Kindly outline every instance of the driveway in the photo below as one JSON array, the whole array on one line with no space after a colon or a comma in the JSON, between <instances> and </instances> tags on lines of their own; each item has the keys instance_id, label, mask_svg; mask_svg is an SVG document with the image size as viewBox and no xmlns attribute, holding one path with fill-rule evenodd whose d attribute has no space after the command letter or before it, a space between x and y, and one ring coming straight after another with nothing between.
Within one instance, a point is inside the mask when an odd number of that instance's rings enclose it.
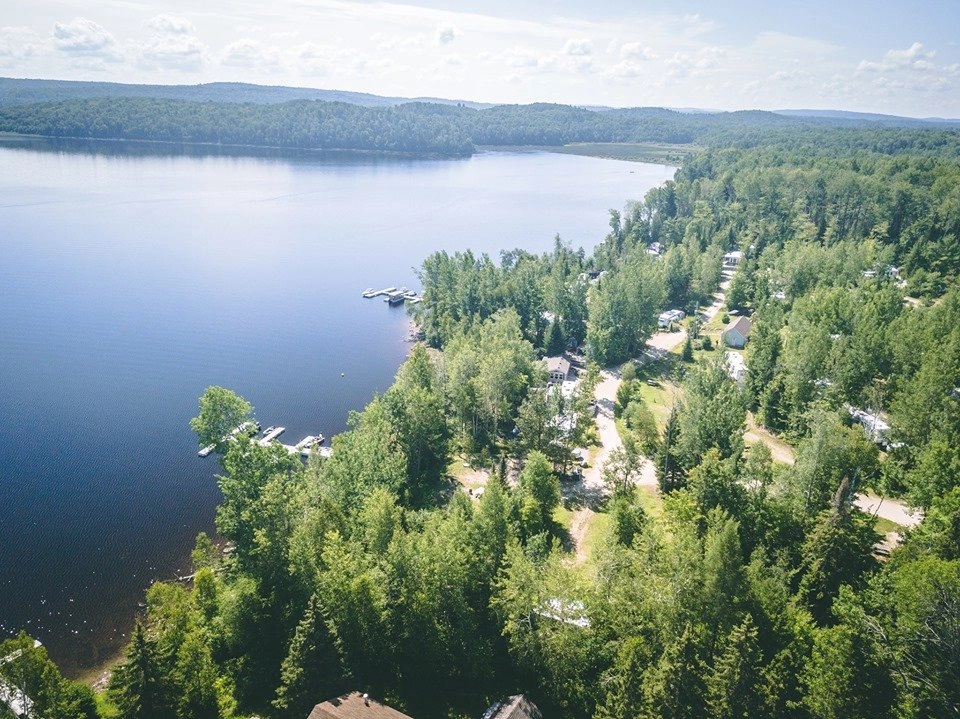
<instances>
[{"instance_id":1,"label":"driveway","mask_svg":"<svg viewBox=\"0 0 960 719\"><path fill-rule=\"evenodd\" d=\"M867 494L859 494L855 501L856 506L863 511L888 520L907 528L913 528L923 520L923 512L919 510L911 511L905 503L899 500Z\"/></svg>"}]
</instances>

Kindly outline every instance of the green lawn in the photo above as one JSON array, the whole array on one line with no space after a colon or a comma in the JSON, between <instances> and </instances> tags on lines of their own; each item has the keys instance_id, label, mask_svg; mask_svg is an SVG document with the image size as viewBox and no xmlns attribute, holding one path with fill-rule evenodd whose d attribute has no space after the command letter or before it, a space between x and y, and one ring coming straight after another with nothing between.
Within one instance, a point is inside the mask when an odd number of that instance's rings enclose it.
<instances>
[{"instance_id":1,"label":"green lawn","mask_svg":"<svg viewBox=\"0 0 960 719\"><path fill-rule=\"evenodd\" d=\"M564 153L620 160L663 164L679 166L686 158L694 152L697 148L691 145L679 145L655 143L572 143L555 150Z\"/></svg>"}]
</instances>

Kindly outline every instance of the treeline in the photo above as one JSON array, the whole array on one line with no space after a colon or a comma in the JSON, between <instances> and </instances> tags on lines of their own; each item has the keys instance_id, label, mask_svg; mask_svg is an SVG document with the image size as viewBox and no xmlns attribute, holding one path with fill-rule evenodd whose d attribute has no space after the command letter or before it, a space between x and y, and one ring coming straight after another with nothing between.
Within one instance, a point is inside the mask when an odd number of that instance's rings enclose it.
<instances>
[{"instance_id":1,"label":"treeline","mask_svg":"<svg viewBox=\"0 0 960 719\"><path fill-rule=\"evenodd\" d=\"M556 104L506 105L486 108L419 102L382 107L302 99L279 103L195 101L155 97L89 98L0 106L0 131L51 137L93 138L309 149L338 149L422 154L469 155L478 146L558 146L570 143L645 143L695 144L718 147L745 146L774 143L795 149L831 147L839 152L859 149L890 154L919 153L960 158L960 130L904 122L904 126L892 127L862 120L786 116L768 112L684 113L658 108L596 111Z\"/></svg>"},{"instance_id":2,"label":"treeline","mask_svg":"<svg viewBox=\"0 0 960 719\"><path fill-rule=\"evenodd\" d=\"M302 149L329 149L421 154L464 155L474 151L469 136L447 118L414 105L379 108L369 108L338 102L295 101L281 104L207 103L148 98L92 99L10 106L0 109L0 131L51 137L111 139Z\"/></svg>"}]
</instances>

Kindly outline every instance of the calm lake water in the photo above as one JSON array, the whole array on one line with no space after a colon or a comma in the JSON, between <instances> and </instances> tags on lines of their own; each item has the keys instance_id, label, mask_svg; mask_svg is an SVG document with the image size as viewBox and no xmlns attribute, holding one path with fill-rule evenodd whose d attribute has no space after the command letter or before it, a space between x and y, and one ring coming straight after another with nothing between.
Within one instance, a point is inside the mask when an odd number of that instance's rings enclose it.
<instances>
[{"instance_id":1,"label":"calm lake water","mask_svg":"<svg viewBox=\"0 0 960 719\"><path fill-rule=\"evenodd\" d=\"M407 351L405 310L359 297L365 287L418 286L414 270L431 251L469 249L497 256L501 249L548 250L555 235L589 249L605 235L610 207L620 208L671 176L674 168L546 153L487 153L460 160L391 160L349 157L238 157L153 151L120 153L115 146L78 146L0 141L0 638L24 629L45 643L54 658L72 675L103 660L124 644L148 583L185 573L196 533L211 530L218 497L215 458L199 459L188 419L197 413L197 398L210 383L230 387L253 403L262 424L284 424L289 442L320 431L328 437L344 429L347 415L388 386Z\"/></svg>"}]
</instances>

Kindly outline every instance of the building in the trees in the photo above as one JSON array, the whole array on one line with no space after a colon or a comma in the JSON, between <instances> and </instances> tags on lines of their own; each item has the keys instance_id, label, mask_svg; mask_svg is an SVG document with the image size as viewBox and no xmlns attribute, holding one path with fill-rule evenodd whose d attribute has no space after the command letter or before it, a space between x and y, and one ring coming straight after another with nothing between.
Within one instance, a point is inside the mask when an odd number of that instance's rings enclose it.
<instances>
[{"instance_id":1,"label":"building in the trees","mask_svg":"<svg viewBox=\"0 0 960 719\"><path fill-rule=\"evenodd\" d=\"M550 383L561 383L566 382L569 378L571 368L571 364L566 358L559 356L545 358Z\"/></svg>"},{"instance_id":2,"label":"building in the trees","mask_svg":"<svg viewBox=\"0 0 960 719\"><path fill-rule=\"evenodd\" d=\"M745 346L750 334L752 326L750 320L746 317L739 317L736 321L727 328L722 334L723 341L727 346L735 348L742 348Z\"/></svg>"},{"instance_id":3,"label":"building in the trees","mask_svg":"<svg viewBox=\"0 0 960 719\"><path fill-rule=\"evenodd\" d=\"M315 706L309 715L307 719L411 719L411 717L372 699L368 695L357 692L352 693L329 700Z\"/></svg>"},{"instance_id":4,"label":"building in the trees","mask_svg":"<svg viewBox=\"0 0 960 719\"><path fill-rule=\"evenodd\" d=\"M523 694L511 696L504 700L496 702L490 706L483 715L482 719L542 719L542 714L536 705L527 699Z\"/></svg>"},{"instance_id":5,"label":"building in the trees","mask_svg":"<svg viewBox=\"0 0 960 719\"><path fill-rule=\"evenodd\" d=\"M726 253L723 257L723 264L724 268L733 268L738 266L743 257L743 252L736 250Z\"/></svg>"}]
</instances>

